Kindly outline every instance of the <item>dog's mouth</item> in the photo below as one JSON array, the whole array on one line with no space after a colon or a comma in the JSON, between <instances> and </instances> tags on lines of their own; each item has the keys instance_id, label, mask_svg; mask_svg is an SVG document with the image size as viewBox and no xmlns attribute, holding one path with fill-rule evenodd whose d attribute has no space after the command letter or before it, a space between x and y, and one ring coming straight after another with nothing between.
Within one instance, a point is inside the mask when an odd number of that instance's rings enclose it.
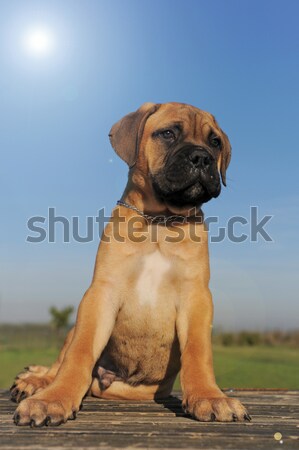
<instances>
[{"instance_id":1,"label":"dog's mouth","mask_svg":"<svg viewBox=\"0 0 299 450\"><path fill-rule=\"evenodd\" d=\"M221 184L216 162L208 154L206 163L204 159L206 153L201 152L200 154L200 162L195 165L193 160L190 163L190 157L188 153L186 158L178 158L165 165L161 171L152 176L152 184L155 192L158 198L168 204L176 206L198 206L203 203L207 202L211 199L219 196L221 189Z\"/></svg>"},{"instance_id":2,"label":"dog's mouth","mask_svg":"<svg viewBox=\"0 0 299 450\"><path fill-rule=\"evenodd\" d=\"M214 189L204 185L199 180L195 180L186 184L182 187L178 188L163 189L159 184L154 181L153 186L157 196L166 203L170 205L177 206L197 206L210 200L217 197L220 193L220 183L219 185L219 189Z\"/></svg>"}]
</instances>

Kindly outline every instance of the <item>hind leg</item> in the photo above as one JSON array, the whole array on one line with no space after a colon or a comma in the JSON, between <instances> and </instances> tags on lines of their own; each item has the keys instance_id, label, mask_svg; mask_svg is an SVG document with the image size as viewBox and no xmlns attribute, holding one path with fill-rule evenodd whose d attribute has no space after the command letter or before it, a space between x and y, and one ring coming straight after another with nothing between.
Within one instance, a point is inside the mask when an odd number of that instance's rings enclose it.
<instances>
[{"instance_id":1,"label":"hind leg","mask_svg":"<svg viewBox=\"0 0 299 450\"><path fill-rule=\"evenodd\" d=\"M74 332L74 326L68 334L58 358L53 365L49 369L49 367L34 365L25 368L25 372L22 372L17 375L13 384L10 389L11 396L11 400L18 403L25 398L31 396L36 393L39 392L49 385L54 379L64 358L66 352L72 340Z\"/></svg>"},{"instance_id":2,"label":"hind leg","mask_svg":"<svg viewBox=\"0 0 299 450\"><path fill-rule=\"evenodd\" d=\"M132 386L118 379L117 381L113 381L109 387L104 389L100 387L99 380L94 377L88 394L92 396L101 398L105 399L120 400L147 400L160 399L168 397L171 393L174 382L176 377L174 376L166 380L160 384L147 385L141 384L136 386Z\"/></svg>"}]
</instances>

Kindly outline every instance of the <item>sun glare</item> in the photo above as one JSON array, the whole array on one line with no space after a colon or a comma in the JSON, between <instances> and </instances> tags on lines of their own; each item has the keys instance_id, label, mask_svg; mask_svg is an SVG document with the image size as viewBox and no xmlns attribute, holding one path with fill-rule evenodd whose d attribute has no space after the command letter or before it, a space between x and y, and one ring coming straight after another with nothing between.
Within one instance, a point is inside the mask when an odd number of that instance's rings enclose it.
<instances>
[{"instance_id":1,"label":"sun glare","mask_svg":"<svg viewBox=\"0 0 299 450\"><path fill-rule=\"evenodd\" d=\"M43 27L37 27L39 28L34 28L28 31L24 38L24 42L26 50L31 54L37 56L43 56L51 52L52 48L53 50L54 40L52 34L50 31Z\"/></svg>"}]
</instances>

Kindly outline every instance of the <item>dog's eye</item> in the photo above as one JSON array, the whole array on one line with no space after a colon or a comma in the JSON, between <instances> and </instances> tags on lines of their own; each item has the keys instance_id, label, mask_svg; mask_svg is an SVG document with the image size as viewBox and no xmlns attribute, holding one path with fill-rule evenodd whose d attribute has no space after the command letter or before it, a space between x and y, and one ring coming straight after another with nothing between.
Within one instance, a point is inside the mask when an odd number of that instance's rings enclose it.
<instances>
[{"instance_id":1,"label":"dog's eye","mask_svg":"<svg viewBox=\"0 0 299 450\"><path fill-rule=\"evenodd\" d=\"M209 139L210 144L214 147L216 148L220 148L221 146L221 140L218 136L212 135L211 135Z\"/></svg>"},{"instance_id":2,"label":"dog's eye","mask_svg":"<svg viewBox=\"0 0 299 450\"><path fill-rule=\"evenodd\" d=\"M166 129L168 130L164 130L159 133L162 138L166 140L174 140L175 138L175 133L170 129Z\"/></svg>"}]
</instances>

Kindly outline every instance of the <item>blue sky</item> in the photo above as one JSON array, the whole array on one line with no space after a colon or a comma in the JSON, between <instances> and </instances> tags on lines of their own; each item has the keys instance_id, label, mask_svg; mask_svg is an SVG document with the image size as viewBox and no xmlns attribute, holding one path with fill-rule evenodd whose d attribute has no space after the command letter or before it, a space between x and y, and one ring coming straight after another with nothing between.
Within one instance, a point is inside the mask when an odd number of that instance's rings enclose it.
<instances>
[{"instance_id":1,"label":"blue sky","mask_svg":"<svg viewBox=\"0 0 299 450\"><path fill-rule=\"evenodd\" d=\"M299 72L298 49L299 36L298 23L299 5L297 1L257 0L150 0L20 1L4 0L0 2L0 150L1 154L0 179L1 225L0 322L24 322L48 321L48 306L77 305L90 283L98 241L82 244L76 242L64 243L58 230L56 243L28 243L26 223L31 216L46 216L49 207L55 207L57 214L67 217L78 216L84 233L86 216L95 216L102 206L109 212L121 194L126 181L127 168L110 147L108 135L111 125L128 112L135 110L145 101L161 102L172 101L186 102L213 113L229 136L233 147L233 157L228 173L228 185L220 197L205 206L205 215L218 215L223 226L231 216L240 215L249 218L250 206L258 206L260 215L274 215L265 228L274 240L271 244L263 241L237 244L227 241L210 245L212 281L211 286L215 303L215 325L219 328L295 328L298 324L298 199L298 86ZM47 28L55 38L51 52L37 57L24 49L24 35L37 26Z\"/></svg>"}]
</instances>

